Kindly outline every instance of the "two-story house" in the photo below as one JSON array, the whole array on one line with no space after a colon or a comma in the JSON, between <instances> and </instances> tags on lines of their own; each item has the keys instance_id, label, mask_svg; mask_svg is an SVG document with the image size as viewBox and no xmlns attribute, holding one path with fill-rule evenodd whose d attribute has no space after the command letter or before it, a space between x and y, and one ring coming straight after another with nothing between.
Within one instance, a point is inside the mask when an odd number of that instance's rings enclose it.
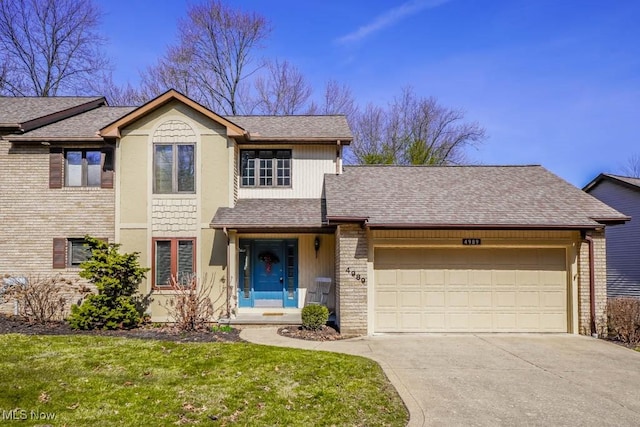
<instances>
[{"instance_id":1,"label":"two-story house","mask_svg":"<svg viewBox=\"0 0 640 427\"><path fill-rule=\"evenodd\" d=\"M300 310L311 300L320 300L334 310L336 323L345 334L454 331L591 333L603 329L606 292L605 226L625 222L628 218L538 166L407 167L395 166L343 166L343 152L353 139L344 116L221 116L173 90L137 108L108 107L104 98L0 98L0 161L2 224L0 235L0 274L17 275L29 273L77 275L79 262L83 259L82 236L89 234L120 243L123 250L140 252L140 262L151 269L140 292L155 291L150 313L154 321L168 321L163 304L171 294L169 279L185 280L194 275L212 287L216 321L233 323L299 321Z\"/></svg>"}]
</instances>

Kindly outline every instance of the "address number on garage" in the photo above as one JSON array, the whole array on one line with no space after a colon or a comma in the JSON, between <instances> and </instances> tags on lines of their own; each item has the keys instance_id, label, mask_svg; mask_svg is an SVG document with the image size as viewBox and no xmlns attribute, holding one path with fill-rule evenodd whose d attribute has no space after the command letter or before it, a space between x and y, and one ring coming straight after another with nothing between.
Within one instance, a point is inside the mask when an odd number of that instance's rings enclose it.
<instances>
[{"instance_id":1,"label":"address number on garage","mask_svg":"<svg viewBox=\"0 0 640 427\"><path fill-rule=\"evenodd\" d=\"M481 239L479 238L463 238L462 241L462 245L468 245L472 246L481 245Z\"/></svg>"}]
</instances>

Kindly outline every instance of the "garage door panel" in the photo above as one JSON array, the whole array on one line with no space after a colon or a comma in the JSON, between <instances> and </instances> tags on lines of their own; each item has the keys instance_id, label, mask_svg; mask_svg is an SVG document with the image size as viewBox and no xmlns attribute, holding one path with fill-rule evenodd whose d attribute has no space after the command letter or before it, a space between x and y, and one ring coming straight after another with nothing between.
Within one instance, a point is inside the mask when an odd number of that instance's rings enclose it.
<instances>
[{"instance_id":1,"label":"garage door panel","mask_svg":"<svg viewBox=\"0 0 640 427\"><path fill-rule=\"evenodd\" d=\"M540 307L540 292L536 290L537 291L519 291L517 294L517 307L532 308L536 308Z\"/></svg>"},{"instance_id":2,"label":"garage door panel","mask_svg":"<svg viewBox=\"0 0 640 427\"><path fill-rule=\"evenodd\" d=\"M376 297L377 307L382 310L387 309L391 309L395 310L398 309L398 305L397 296L398 292L395 290L386 291L384 290L378 290L376 293Z\"/></svg>"},{"instance_id":3,"label":"garage door panel","mask_svg":"<svg viewBox=\"0 0 640 427\"><path fill-rule=\"evenodd\" d=\"M421 282L423 286L432 287L444 286L446 282L446 270L442 269L423 269L422 272Z\"/></svg>"},{"instance_id":4,"label":"garage door panel","mask_svg":"<svg viewBox=\"0 0 640 427\"><path fill-rule=\"evenodd\" d=\"M418 308L423 306L421 298L422 294L421 290L418 288L417 290L413 291L404 290L400 291L400 309Z\"/></svg>"},{"instance_id":5,"label":"garage door panel","mask_svg":"<svg viewBox=\"0 0 640 427\"><path fill-rule=\"evenodd\" d=\"M499 249L477 248L449 249L408 249L376 248L375 258L374 327L378 332L408 331L421 332L471 331L522 332L532 331L567 332L567 282L565 249Z\"/></svg>"},{"instance_id":6,"label":"garage door panel","mask_svg":"<svg viewBox=\"0 0 640 427\"><path fill-rule=\"evenodd\" d=\"M427 291L423 292L423 306L430 308L439 308L444 307L445 303L445 294L444 289L443 291L435 292Z\"/></svg>"},{"instance_id":7,"label":"garage door panel","mask_svg":"<svg viewBox=\"0 0 640 427\"><path fill-rule=\"evenodd\" d=\"M421 283L421 270L416 270L410 269L412 270L398 270L397 275L397 283L401 286L414 285L419 287Z\"/></svg>"},{"instance_id":8,"label":"garage door panel","mask_svg":"<svg viewBox=\"0 0 640 427\"><path fill-rule=\"evenodd\" d=\"M470 307L475 309L480 308L492 308L493 295L490 290L488 291L471 291L470 296Z\"/></svg>"}]
</instances>

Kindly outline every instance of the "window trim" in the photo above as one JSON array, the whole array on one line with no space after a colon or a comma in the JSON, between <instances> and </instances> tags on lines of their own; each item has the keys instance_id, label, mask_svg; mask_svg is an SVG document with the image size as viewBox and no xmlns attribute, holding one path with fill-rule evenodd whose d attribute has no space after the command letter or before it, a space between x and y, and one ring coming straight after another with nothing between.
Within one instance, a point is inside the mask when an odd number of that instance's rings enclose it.
<instances>
[{"instance_id":1,"label":"window trim","mask_svg":"<svg viewBox=\"0 0 640 427\"><path fill-rule=\"evenodd\" d=\"M270 148L264 149L257 148L253 149L241 149L238 160L239 164L239 182L241 188L292 188L293 178L293 162L292 149L288 148L286 149ZM278 177L278 152L288 152L289 167L289 184L284 185L280 185L277 183ZM254 156L253 174L254 184L244 184L243 156L245 152L253 152ZM270 185L261 185L260 183L261 159L267 159L272 160L271 170L272 184ZM271 157L260 157L260 152L272 152Z\"/></svg>"},{"instance_id":2,"label":"window trim","mask_svg":"<svg viewBox=\"0 0 640 427\"><path fill-rule=\"evenodd\" d=\"M161 241L171 241L171 276L176 276L178 264L178 241L192 241L193 253L192 257L193 263L192 274L197 274L197 252L196 237L152 237L151 279L151 285L153 290L172 290L171 285L169 284L157 284L156 281L156 249L157 245L156 242Z\"/></svg>"},{"instance_id":3,"label":"window trim","mask_svg":"<svg viewBox=\"0 0 640 427\"><path fill-rule=\"evenodd\" d=\"M78 268L83 261L74 265L73 261L73 244L87 245L87 241L83 238L67 238L66 247L66 263L68 268ZM90 252L89 257L90 259Z\"/></svg>"},{"instance_id":4,"label":"window trim","mask_svg":"<svg viewBox=\"0 0 640 427\"><path fill-rule=\"evenodd\" d=\"M82 242L86 242L84 238L80 237L53 237L52 258L52 268L57 270L62 269L79 269L79 264L75 265L71 263L71 241ZM106 238L97 238L108 243L110 241Z\"/></svg>"},{"instance_id":5,"label":"window trim","mask_svg":"<svg viewBox=\"0 0 640 427\"><path fill-rule=\"evenodd\" d=\"M196 176L197 171L196 142L153 142L152 163L153 161L152 170L152 181L153 193L154 195L171 194L193 194L197 193ZM172 188L170 192L158 192L156 185L156 146L172 146ZM189 146L193 147L193 191L179 191L178 187L179 185L178 154L177 146Z\"/></svg>"}]
</instances>

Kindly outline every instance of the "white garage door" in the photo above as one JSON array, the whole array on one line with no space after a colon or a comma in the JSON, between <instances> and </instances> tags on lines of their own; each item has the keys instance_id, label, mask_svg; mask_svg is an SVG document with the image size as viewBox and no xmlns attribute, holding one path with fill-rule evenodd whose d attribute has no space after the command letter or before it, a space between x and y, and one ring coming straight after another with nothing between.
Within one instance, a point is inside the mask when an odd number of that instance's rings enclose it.
<instances>
[{"instance_id":1,"label":"white garage door","mask_svg":"<svg viewBox=\"0 0 640 427\"><path fill-rule=\"evenodd\" d=\"M375 252L374 326L375 332L567 332L567 282L565 249L514 249L468 248L457 249L377 248Z\"/></svg>"}]
</instances>

